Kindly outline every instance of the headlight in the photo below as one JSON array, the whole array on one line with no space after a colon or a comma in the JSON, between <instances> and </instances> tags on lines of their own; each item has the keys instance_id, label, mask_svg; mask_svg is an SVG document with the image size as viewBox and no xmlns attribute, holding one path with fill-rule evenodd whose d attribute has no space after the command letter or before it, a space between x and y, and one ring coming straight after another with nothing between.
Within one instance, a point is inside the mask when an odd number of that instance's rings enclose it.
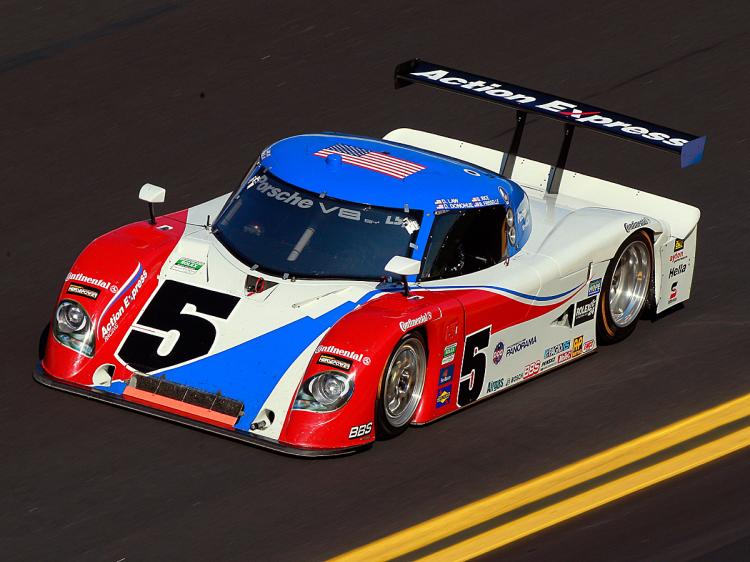
<instances>
[{"instance_id":1,"label":"headlight","mask_svg":"<svg viewBox=\"0 0 750 562\"><path fill-rule=\"evenodd\" d=\"M508 240L512 246L516 246L516 231L515 226L514 215L512 209L508 208L506 212L506 223Z\"/></svg>"},{"instance_id":2,"label":"headlight","mask_svg":"<svg viewBox=\"0 0 750 562\"><path fill-rule=\"evenodd\" d=\"M353 383L350 378L338 372L332 371L325 371L314 376L307 380L300 389L294 403L293 409L308 410L320 412L328 412L338 409L348 401L353 392Z\"/></svg>"},{"instance_id":3,"label":"headlight","mask_svg":"<svg viewBox=\"0 0 750 562\"><path fill-rule=\"evenodd\" d=\"M71 300L64 300L58 306L53 324L53 335L59 343L87 356L92 357L94 352L94 335L93 326L88 315L81 305Z\"/></svg>"},{"instance_id":4,"label":"headlight","mask_svg":"<svg viewBox=\"0 0 750 562\"><path fill-rule=\"evenodd\" d=\"M69 333L78 332L86 328L88 319L86 314L82 307L73 301L62 301L58 307L56 314L57 325L62 332Z\"/></svg>"}]
</instances>

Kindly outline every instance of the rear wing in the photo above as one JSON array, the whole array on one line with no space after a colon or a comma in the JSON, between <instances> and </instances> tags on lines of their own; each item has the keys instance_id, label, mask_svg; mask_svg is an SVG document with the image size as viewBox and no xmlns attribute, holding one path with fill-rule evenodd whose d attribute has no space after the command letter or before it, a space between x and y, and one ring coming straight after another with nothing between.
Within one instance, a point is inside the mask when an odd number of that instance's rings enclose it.
<instances>
[{"instance_id":1,"label":"rear wing","mask_svg":"<svg viewBox=\"0 0 750 562\"><path fill-rule=\"evenodd\" d=\"M547 191L556 194L561 174L564 169L575 125L671 152L680 156L681 166L686 167L701 161L707 137L679 131L583 103L526 88L491 78L473 74L417 59L413 59L395 66L395 87L400 88L417 82L499 104L517 110L515 131L511 145L501 165L500 173L505 176L511 173L519 147L527 113L532 113L564 122L564 136L557 162L549 178Z\"/></svg>"}]
</instances>

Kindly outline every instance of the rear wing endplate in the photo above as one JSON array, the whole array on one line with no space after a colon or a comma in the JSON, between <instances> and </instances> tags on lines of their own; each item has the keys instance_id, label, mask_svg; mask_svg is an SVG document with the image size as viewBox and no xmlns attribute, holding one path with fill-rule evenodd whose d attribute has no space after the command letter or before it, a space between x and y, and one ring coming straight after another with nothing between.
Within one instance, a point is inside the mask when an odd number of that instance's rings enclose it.
<instances>
[{"instance_id":1,"label":"rear wing endplate","mask_svg":"<svg viewBox=\"0 0 750 562\"><path fill-rule=\"evenodd\" d=\"M413 59L395 66L395 87L399 88L414 83L420 83L481 99L516 109L516 127L511 146L503 160L500 173L509 176L518 151L527 113L532 113L564 122L564 136L557 164L549 177L548 192L556 193L565 164L575 125L671 152L680 156L681 166L686 167L701 161L707 137L679 131L583 103L526 88L491 78L473 74L417 59Z\"/></svg>"}]
</instances>

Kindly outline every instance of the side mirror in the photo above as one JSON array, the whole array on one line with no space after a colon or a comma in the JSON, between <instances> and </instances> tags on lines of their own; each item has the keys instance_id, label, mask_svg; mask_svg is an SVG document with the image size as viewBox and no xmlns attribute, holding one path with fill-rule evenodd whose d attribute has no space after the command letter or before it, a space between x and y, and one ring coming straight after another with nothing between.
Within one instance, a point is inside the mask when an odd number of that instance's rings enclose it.
<instances>
[{"instance_id":1,"label":"side mirror","mask_svg":"<svg viewBox=\"0 0 750 562\"><path fill-rule=\"evenodd\" d=\"M395 256L389 260L384 269L386 272L404 276L419 274L421 262L418 260L401 256Z\"/></svg>"},{"instance_id":2,"label":"side mirror","mask_svg":"<svg viewBox=\"0 0 750 562\"><path fill-rule=\"evenodd\" d=\"M407 275L415 275L419 273L421 264L420 261L402 256L394 256L386 265L384 269L387 272L402 276L402 280L404 289L404 295L409 297L409 289L407 279Z\"/></svg>"},{"instance_id":3,"label":"side mirror","mask_svg":"<svg viewBox=\"0 0 750 562\"><path fill-rule=\"evenodd\" d=\"M139 192L139 199L148 203L150 219L150 224L156 224L153 208L153 203L163 203L165 199L166 190L163 188L146 182L141 188Z\"/></svg>"}]
</instances>

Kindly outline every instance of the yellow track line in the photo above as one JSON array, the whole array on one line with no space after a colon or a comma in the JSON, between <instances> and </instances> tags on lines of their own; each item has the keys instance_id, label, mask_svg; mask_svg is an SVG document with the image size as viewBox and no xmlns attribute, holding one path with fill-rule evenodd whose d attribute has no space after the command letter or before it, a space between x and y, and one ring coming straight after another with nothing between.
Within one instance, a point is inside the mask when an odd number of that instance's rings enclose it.
<instances>
[{"instance_id":1,"label":"yellow track line","mask_svg":"<svg viewBox=\"0 0 750 562\"><path fill-rule=\"evenodd\" d=\"M388 560L411 552L498 516L609 472L716 428L750 415L750 394L748 394L672 424L564 467L471 503L439 516L368 544L332 559L336 561L365 561Z\"/></svg>"},{"instance_id":2,"label":"yellow track line","mask_svg":"<svg viewBox=\"0 0 750 562\"><path fill-rule=\"evenodd\" d=\"M750 428L745 428L643 469L500 526L419 559L419 562L449 562L469 560L578 515L663 481L750 445Z\"/></svg>"}]
</instances>

